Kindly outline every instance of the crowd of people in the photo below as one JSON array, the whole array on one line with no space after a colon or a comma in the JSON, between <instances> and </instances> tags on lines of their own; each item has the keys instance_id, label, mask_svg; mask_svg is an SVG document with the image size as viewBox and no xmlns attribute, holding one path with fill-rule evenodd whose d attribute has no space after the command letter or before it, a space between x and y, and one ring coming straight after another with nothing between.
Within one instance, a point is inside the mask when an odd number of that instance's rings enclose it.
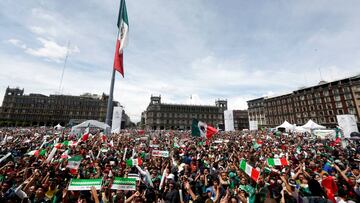
<instances>
[{"instance_id":1,"label":"crowd of people","mask_svg":"<svg viewBox=\"0 0 360 203\"><path fill-rule=\"evenodd\" d=\"M254 132L219 132L210 139L191 136L191 132L183 131L125 131L107 136L94 128L86 139L80 134L72 134L69 129L58 130L38 127L40 128L0 128L0 152L2 156L0 166L0 202L29 202L33 203L50 202L54 203L59 202L69 203L76 202L130 203L153 202L178 203L201 202L230 203L279 202L360 202L360 176L359 172L360 148L356 140L317 139L309 133L288 133L274 132L269 129L265 129ZM138 175L135 190L117 190L111 188L115 177L129 177L129 173ZM74 179L99 179L103 181L101 188L92 187L84 190L69 190L69 182ZM81 156L81 160L75 171L69 167L69 157ZM168 151L164 155L154 156L152 150ZM127 160L137 160L135 165ZM275 160L276 164L271 163Z\"/></svg>"}]
</instances>

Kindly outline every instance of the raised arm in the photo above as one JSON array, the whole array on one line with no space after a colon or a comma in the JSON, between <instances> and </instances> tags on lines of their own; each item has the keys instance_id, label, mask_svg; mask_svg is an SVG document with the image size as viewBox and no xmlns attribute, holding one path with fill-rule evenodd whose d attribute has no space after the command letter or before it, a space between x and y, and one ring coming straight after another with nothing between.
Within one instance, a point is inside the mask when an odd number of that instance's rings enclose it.
<instances>
[{"instance_id":1,"label":"raised arm","mask_svg":"<svg viewBox=\"0 0 360 203\"><path fill-rule=\"evenodd\" d=\"M281 180L285 183L286 187L287 192L288 191L291 191L291 187L288 183L288 182L285 177L286 176L280 176Z\"/></svg>"},{"instance_id":2,"label":"raised arm","mask_svg":"<svg viewBox=\"0 0 360 203\"><path fill-rule=\"evenodd\" d=\"M184 185L185 188L190 195L193 201L197 200L196 199L196 196L192 190L190 186L189 182L185 182Z\"/></svg>"},{"instance_id":3,"label":"raised arm","mask_svg":"<svg viewBox=\"0 0 360 203\"><path fill-rule=\"evenodd\" d=\"M296 173L296 174L293 175L292 178L293 179L295 180L302 171L302 165L301 163L298 167L298 169ZM300 165L300 169L299 167Z\"/></svg>"},{"instance_id":4,"label":"raised arm","mask_svg":"<svg viewBox=\"0 0 360 203\"><path fill-rule=\"evenodd\" d=\"M95 203L99 203L99 201L96 189L93 185L93 187L91 187L91 193Z\"/></svg>"},{"instance_id":5,"label":"raised arm","mask_svg":"<svg viewBox=\"0 0 360 203\"><path fill-rule=\"evenodd\" d=\"M135 167L136 167L141 174L141 175L146 176L146 172L145 171L141 169L141 166L140 168L137 164Z\"/></svg>"},{"instance_id":6,"label":"raised arm","mask_svg":"<svg viewBox=\"0 0 360 203\"><path fill-rule=\"evenodd\" d=\"M334 165L335 169L337 170L346 182L348 182L349 179L348 178L345 173L346 169L345 171L341 171L339 167L335 164Z\"/></svg>"}]
</instances>

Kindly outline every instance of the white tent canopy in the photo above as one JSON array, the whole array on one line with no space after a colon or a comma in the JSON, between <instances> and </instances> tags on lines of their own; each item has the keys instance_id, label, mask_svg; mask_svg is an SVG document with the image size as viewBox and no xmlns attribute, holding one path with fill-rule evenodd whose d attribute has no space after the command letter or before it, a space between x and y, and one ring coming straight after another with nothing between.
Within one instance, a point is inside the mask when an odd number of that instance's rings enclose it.
<instances>
[{"instance_id":1,"label":"white tent canopy","mask_svg":"<svg viewBox=\"0 0 360 203\"><path fill-rule=\"evenodd\" d=\"M311 130L316 129L326 129L326 127L318 124L313 121L310 119L307 123L302 126L301 127L305 129Z\"/></svg>"},{"instance_id":2,"label":"white tent canopy","mask_svg":"<svg viewBox=\"0 0 360 203\"><path fill-rule=\"evenodd\" d=\"M296 126L294 131L297 132L308 132L309 130L304 128L301 126Z\"/></svg>"},{"instance_id":3,"label":"white tent canopy","mask_svg":"<svg viewBox=\"0 0 360 203\"><path fill-rule=\"evenodd\" d=\"M102 122L100 122L96 120L88 120L86 121L85 121L77 125L72 127L72 131L76 130L76 129L89 127L92 128L100 128L105 130L109 128L110 128L110 126Z\"/></svg>"},{"instance_id":4,"label":"white tent canopy","mask_svg":"<svg viewBox=\"0 0 360 203\"><path fill-rule=\"evenodd\" d=\"M283 123L279 126L276 127L276 129L281 128L285 128L286 131L290 131L294 130L294 125L293 125L286 121L283 122L285 123Z\"/></svg>"},{"instance_id":5,"label":"white tent canopy","mask_svg":"<svg viewBox=\"0 0 360 203\"><path fill-rule=\"evenodd\" d=\"M62 129L64 127L59 124L58 123L55 127L54 125L54 129L57 130Z\"/></svg>"}]
</instances>

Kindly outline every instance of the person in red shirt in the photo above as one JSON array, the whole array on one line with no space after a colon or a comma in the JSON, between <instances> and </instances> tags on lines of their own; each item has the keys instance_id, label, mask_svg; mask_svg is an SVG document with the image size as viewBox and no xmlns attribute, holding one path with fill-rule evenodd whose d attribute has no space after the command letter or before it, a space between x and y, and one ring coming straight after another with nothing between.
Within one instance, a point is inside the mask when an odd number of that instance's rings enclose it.
<instances>
[{"instance_id":1,"label":"person in red shirt","mask_svg":"<svg viewBox=\"0 0 360 203\"><path fill-rule=\"evenodd\" d=\"M346 175L346 171L350 169L348 168L343 171L335 164L334 163L334 168L337 170L340 175L345 181L348 184L344 185L346 188L347 192L348 190L348 195L347 193L348 198L352 200L356 200L357 196L354 189L356 184L356 178L353 176L347 177Z\"/></svg>"},{"instance_id":2,"label":"person in red shirt","mask_svg":"<svg viewBox=\"0 0 360 203\"><path fill-rule=\"evenodd\" d=\"M336 203L335 196L338 190L338 188L335 182L333 177L328 175L327 171L326 173L325 171L322 176L322 180L321 185L325 188L325 192L329 200L330 200L335 203Z\"/></svg>"}]
</instances>

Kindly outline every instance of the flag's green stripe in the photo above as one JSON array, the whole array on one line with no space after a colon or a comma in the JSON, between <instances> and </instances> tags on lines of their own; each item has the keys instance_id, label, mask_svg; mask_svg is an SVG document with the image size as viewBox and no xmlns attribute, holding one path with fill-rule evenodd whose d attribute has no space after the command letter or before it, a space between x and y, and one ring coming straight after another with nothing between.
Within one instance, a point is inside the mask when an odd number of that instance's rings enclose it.
<instances>
[{"instance_id":1,"label":"flag's green stripe","mask_svg":"<svg viewBox=\"0 0 360 203\"><path fill-rule=\"evenodd\" d=\"M100 187L102 183L102 179L72 179L70 183L71 186L87 186L87 185L91 186L95 186L100 185Z\"/></svg>"},{"instance_id":2,"label":"flag's green stripe","mask_svg":"<svg viewBox=\"0 0 360 203\"><path fill-rule=\"evenodd\" d=\"M246 171L246 161L245 160L241 160L240 164L240 168L244 171Z\"/></svg>"},{"instance_id":3,"label":"flag's green stripe","mask_svg":"<svg viewBox=\"0 0 360 203\"><path fill-rule=\"evenodd\" d=\"M268 158L268 165L270 166L274 166L275 165L274 160L273 158Z\"/></svg>"},{"instance_id":4,"label":"flag's green stripe","mask_svg":"<svg viewBox=\"0 0 360 203\"><path fill-rule=\"evenodd\" d=\"M192 136L195 136L200 137L201 135L198 125L198 121L199 122L197 119L193 119L192 122Z\"/></svg>"},{"instance_id":5,"label":"flag's green stripe","mask_svg":"<svg viewBox=\"0 0 360 203\"><path fill-rule=\"evenodd\" d=\"M69 161L73 161L77 162L81 161L82 157L80 156L75 156L68 160Z\"/></svg>"}]
</instances>

